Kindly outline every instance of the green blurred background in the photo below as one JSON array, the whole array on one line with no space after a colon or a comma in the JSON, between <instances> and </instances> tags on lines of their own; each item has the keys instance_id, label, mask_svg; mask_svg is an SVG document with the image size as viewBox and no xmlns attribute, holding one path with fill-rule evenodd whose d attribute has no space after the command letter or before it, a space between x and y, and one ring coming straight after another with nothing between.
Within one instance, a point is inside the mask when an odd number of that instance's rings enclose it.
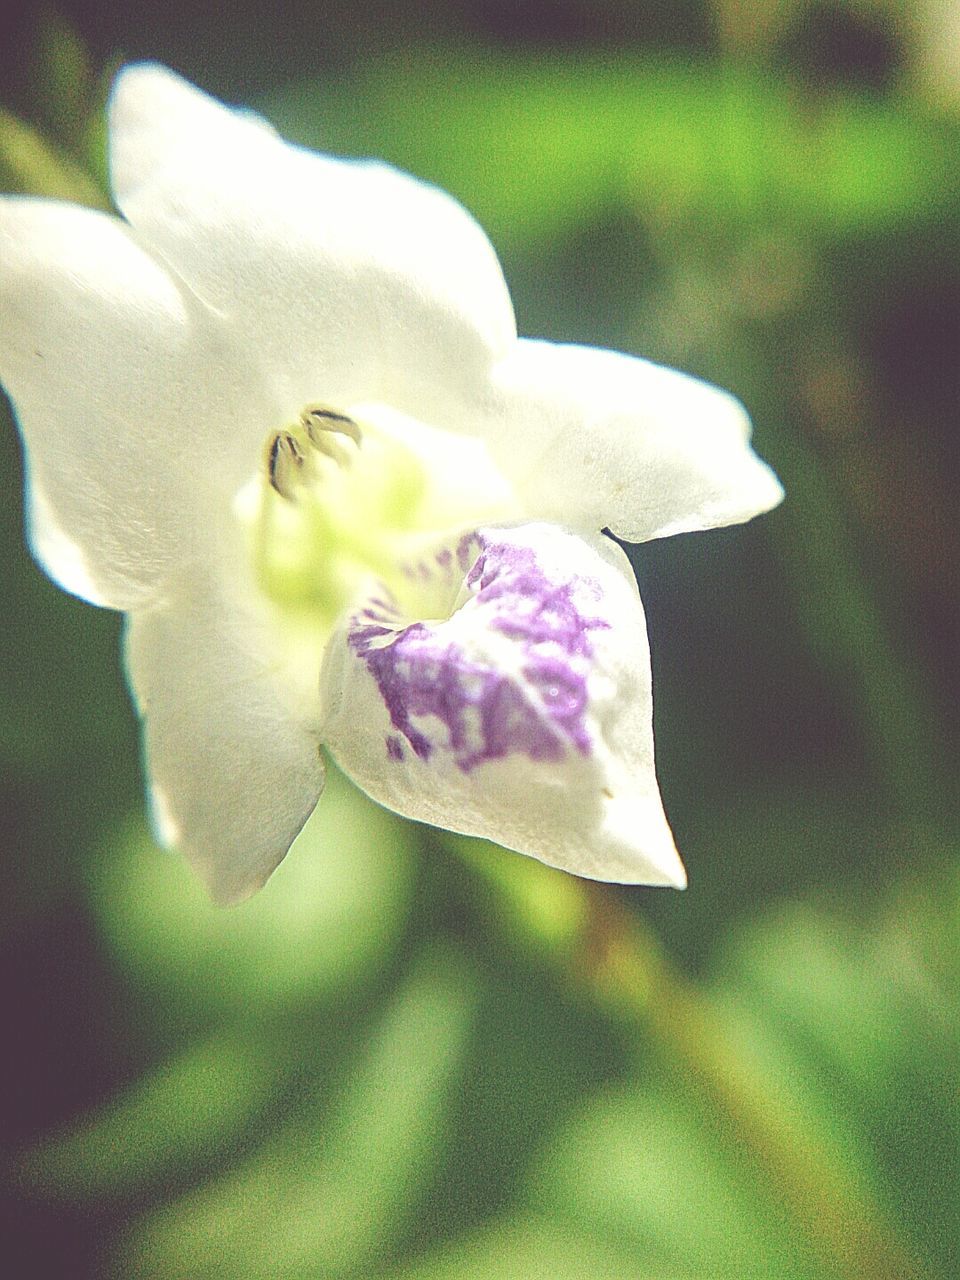
<instances>
[{"instance_id":1,"label":"green blurred background","mask_svg":"<svg viewBox=\"0 0 960 1280\"><path fill-rule=\"evenodd\" d=\"M650 619L661 787L691 878L687 893L593 888L511 854L405 823L371 805L338 776L293 852L259 898L229 913L213 909L179 861L153 849L144 823L137 732L118 664L119 619L60 594L23 550L20 447L8 410L2 422L0 743L4 847L0 878L2 1269L9 1276L438 1280L953 1277L960 1274L960 839L957 818L960 327L960 12L951 0L593 2L478 0L154 6L68 3L11 8L0 21L0 185L95 200L103 177L102 105L112 71L127 58L159 57L220 96L257 107L292 138L336 153L380 156L452 190L481 220L501 254L523 332L632 350L731 386L752 409L758 445L788 488L784 507L753 525L646 545L631 551Z\"/></svg>"}]
</instances>

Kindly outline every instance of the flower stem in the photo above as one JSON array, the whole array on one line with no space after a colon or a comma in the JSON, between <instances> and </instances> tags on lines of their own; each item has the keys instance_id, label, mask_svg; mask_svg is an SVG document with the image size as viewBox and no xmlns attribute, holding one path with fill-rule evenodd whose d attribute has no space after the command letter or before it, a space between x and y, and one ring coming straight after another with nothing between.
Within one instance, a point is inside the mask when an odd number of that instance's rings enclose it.
<instances>
[{"instance_id":1,"label":"flower stem","mask_svg":"<svg viewBox=\"0 0 960 1280\"><path fill-rule=\"evenodd\" d=\"M937 1273L912 1253L865 1188L846 1169L841 1152L833 1152L812 1133L801 1112L738 1051L724 1017L710 995L679 972L664 953L654 933L611 886L552 871L532 859L520 858L485 842L450 836L445 839L494 893L493 916L526 949L533 948L640 1045L657 1049L681 1081L689 1082L737 1157L748 1159L805 1237L811 1250L832 1280L937 1280Z\"/></svg>"},{"instance_id":2,"label":"flower stem","mask_svg":"<svg viewBox=\"0 0 960 1280\"><path fill-rule=\"evenodd\" d=\"M770 1181L777 1198L799 1225L828 1274L840 1280L932 1280L932 1273L906 1249L866 1194L854 1184L830 1154L805 1129L801 1118L781 1096L774 1093L738 1054L709 998L670 964L653 934L604 887L583 883L586 909L578 946L567 952L572 977L579 984L586 982L594 998L617 1019L654 1044L684 1073L713 1108L727 1136Z\"/></svg>"}]
</instances>

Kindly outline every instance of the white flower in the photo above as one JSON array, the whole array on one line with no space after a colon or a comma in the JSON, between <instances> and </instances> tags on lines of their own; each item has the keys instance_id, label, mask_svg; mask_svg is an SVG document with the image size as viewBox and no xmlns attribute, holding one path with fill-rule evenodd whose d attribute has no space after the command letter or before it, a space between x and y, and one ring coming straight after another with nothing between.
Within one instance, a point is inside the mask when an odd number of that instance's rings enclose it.
<instances>
[{"instance_id":1,"label":"white flower","mask_svg":"<svg viewBox=\"0 0 960 1280\"><path fill-rule=\"evenodd\" d=\"M35 555L58 584L92 602L125 611L128 675L143 722L153 810L161 838L186 852L220 900L238 899L262 883L284 855L323 790L322 743L360 787L396 812L486 838L594 879L682 886L685 879L655 783L649 662L641 603L627 559L602 528L631 542L746 520L780 501L780 484L748 447L749 423L738 401L698 381L622 354L518 339L507 287L488 239L462 208L444 194L380 164L341 162L286 145L260 119L228 110L159 66L135 65L121 73L111 103L111 171L119 217L26 197L0 201L0 370L28 446L28 531Z\"/></svg>"}]
</instances>

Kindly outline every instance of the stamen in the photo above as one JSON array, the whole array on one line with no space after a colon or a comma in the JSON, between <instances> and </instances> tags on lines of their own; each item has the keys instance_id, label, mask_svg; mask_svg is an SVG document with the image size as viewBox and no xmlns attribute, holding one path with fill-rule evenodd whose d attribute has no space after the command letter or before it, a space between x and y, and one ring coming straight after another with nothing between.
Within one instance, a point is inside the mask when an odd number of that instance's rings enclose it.
<instances>
[{"instance_id":1,"label":"stamen","mask_svg":"<svg viewBox=\"0 0 960 1280\"><path fill-rule=\"evenodd\" d=\"M479 446L446 440L439 431L383 410L383 419L354 418L327 403L301 402L289 417L280 418L264 437L259 475L238 494L238 515L253 528L252 546L258 582L266 596L282 609L292 609L306 626L308 617L328 629L353 600L366 594L372 575L394 593L404 617L449 617L454 584L460 582L452 548L466 517L477 523L515 511L500 493L501 482ZM432 559L438 538L445 549Z\"/></svg>"},{"instance_id":2,"label":"stamen","mask_svg":"<svg viewBox=\"0 0 960 1280\"><path fill-rule=\"evenodd\" d=\"M309 405L301 411L300 420L312 444L326 452L326 443L323 438L323 433L331 432L347 436L359 447L362 441L362 433L357 423L346 415L322 405Z\"/></svg>"},{"instance_id":3,"label":"stamen","mask_svg":"<svg viewBox=\"0 0 960 1280\"><path fill-rule=\"evenodd\" d=\"M305 456L301 447L292 434L287 431L280 431L273 434L268 444L267 455L267 463L269 482L276 492L285 499L292 500L294 496L294 484L304 465Z\"/></svg>"}]
</instances>

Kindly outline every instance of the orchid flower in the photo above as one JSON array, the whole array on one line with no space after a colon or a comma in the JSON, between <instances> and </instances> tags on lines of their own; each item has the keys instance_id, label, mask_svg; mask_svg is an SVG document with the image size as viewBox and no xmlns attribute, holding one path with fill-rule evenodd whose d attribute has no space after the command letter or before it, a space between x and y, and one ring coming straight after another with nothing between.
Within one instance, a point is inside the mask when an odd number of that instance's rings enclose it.
<instances>
[{"instance_id":1,"label":"orchid flower","mask_svg":"<svg viewBox=\"0 0 960 1280\"><path fill-rule=\"evenodd\" d=\"M323 750L372 798L407 817L492 840L583 877L681 887L686 881L655 781L649 656L641 600L626 554L603 530L629 543L748 520L781 500L780 483L750 449L748 416L734 397L694 379L622 353L520 339L503 273L486 235L454 199L381 163L339 161L286 144L260 118L227 109L161 66L138 64L120 73L110 103L110 174L118 216L36 198L0 200L0 369L27 446L29 539L37 560L60 586L93 603L126 612L126 671L143 724L152 813L162 842L182 849L220 901L241 899L263 883L285 854L323 791Z\"/></svg>"}]
</instances>

